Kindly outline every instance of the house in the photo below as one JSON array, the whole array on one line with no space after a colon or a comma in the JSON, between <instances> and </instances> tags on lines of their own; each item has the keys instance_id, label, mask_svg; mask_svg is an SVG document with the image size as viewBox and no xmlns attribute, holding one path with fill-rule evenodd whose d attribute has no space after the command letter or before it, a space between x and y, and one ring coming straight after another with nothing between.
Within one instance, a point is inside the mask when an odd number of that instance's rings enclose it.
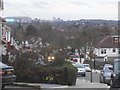
<instances>
[{"instance_id":1,"label":"house","mask_svg":"<svg viewBox=\"0 0 120 90\"><path fill-rule=\"evenodd\" d=\"M3 25L2 30L2 35L1 39L3 43L9 43L11 39L11 28L6 25Z\"/></svg>"},{"instance_id":2,"label":"house","mask_svg":"<svg viewBox=\"0 0 120 90\"><path fill-rule=\"evenodd\" d=\"M114 36L110 35L108 36L107 36L101 40L98 44L95 49L96 56L99 57L104 57L104 59L111 58L116 58L120 56L120 36L116 35L112 35Z\"/></svg>"},{"instance_id":3,"label":"house","mask_svg":"<svg viewBox=\"0 0 120 90\"><path fill-rule=\"evenodd\" d=\"M2 46L2 38L1 40L2 36L2 33L3 25L5 22L5 21L1 16L0 19L0 56L1 56L3 44Z\"/></svg>"},{"instance_id":4,"label":"house","mask_svg":"<svg viewBox=\"0 0 120 90\"><path fill-rule=\"evenodd\" d=\"M5 49L10 48L11 42L11 28L6 25L6 21L1 17L0 18L0 52L1 50L0 56L4 51Z\"/></svg>"},{"instance_id":5,"label":"house","mask_svg":"<svg viewBox=\"0 0 120 90\"><path fill-rule=\"evenodd\" d=\"M6 64L10 63L8 64L13 65L14 60L16 59L16 55L18 51L19 48L18 47L17 41L13 39L15 38L11 36L11 28L10 27L6 25L6 23L5 18L4 20L1 16L0 18L0 56L2 56L2 62Z\"/></svg>"}]
</instances>

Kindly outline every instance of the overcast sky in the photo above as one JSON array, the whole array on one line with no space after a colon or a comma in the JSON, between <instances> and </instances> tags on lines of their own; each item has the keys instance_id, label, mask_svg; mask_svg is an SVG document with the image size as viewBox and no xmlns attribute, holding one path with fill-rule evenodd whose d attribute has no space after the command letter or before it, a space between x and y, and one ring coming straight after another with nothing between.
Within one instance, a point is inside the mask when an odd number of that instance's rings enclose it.
<instances>
[{"instance_id":1,"label":"overcast sky","mask_svg":"<svg viewBox=\"0 0 120 90\"><path fill-rule=\"evenodd\" d=\"M72 20L89 19L102 19L113 20L117 20L118 18L118 1L120 0L4 0L5 4L5 8L1 14L3 16L28 16L34 18L47 19L51 20L53 16L54 17L59 18L66 20Z\"/></svg>"}]
</instances>

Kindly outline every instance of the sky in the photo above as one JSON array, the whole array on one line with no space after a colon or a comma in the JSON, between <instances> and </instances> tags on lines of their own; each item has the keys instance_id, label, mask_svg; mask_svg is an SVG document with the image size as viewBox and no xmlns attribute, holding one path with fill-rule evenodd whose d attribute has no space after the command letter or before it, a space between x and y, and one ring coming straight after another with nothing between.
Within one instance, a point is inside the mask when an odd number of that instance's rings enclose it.
<instances>
[{"instance_id":1,"label":"sky","mask_svg":"<svg viewBox=\"0 0 120 90\"><path fill-rule=\"evenodd\" d=\"M58 17L64 20L72 20L89 19L98 19L113 20L117 20L118 18L118 1L120 0L4 0L4 7L5 9L1 12L0 13L3 17L12 16L28 16L32 18L37 18L41 19L50 20L54 17L58 18Z\"/></svg>"}]
</instances>

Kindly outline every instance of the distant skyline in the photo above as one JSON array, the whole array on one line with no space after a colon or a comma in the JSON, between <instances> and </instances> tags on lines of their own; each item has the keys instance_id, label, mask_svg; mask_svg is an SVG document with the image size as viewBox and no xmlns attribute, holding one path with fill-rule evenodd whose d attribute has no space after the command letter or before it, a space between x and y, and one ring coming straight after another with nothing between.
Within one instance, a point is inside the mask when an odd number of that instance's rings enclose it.
<instances>
[{"instance_id":1,"label":"distant skyline","mask_svg":"<svg viewBox=\"0 0 120 90\"><path fill-rule=\"evenodd\" d=\"M60 18L64 20L72 20L89 19L96 19L113 20L117 20L118 18L118 1L120 0L58 0L60 1L56 0L4 0L5 7L3 8L6 8L2 11L4 12L0 12L0 15L4 17L13 16L28 16L32 18L36 18L48 20L52 20L53 17Z\"/></svg>"}]
</instances>

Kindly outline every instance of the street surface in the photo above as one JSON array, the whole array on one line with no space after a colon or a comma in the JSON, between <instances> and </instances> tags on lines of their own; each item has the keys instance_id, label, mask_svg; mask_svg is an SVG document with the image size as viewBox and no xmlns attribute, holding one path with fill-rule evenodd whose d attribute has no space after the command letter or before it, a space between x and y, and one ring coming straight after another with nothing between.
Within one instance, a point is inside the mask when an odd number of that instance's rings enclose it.
<instances>
[{"instance_id":1,"label":"street surface","mask_svg":"<svg viewBox=\"0 0 120 90\"><path fill-rule=\"evenodd\" d=\"M92 82L97 83L99 83L99 79L100 73L94 72L92 72ZM91 72L87 72L86 75L86 77L79 77L77 78L87 81L89 81L90 83L91 79Z\"/></svg>"},{"instance_id":2,"label":"street surface","mask_svg":"<svg viewBox=\"0 0 120 90\"><path fill-rule=\"evenodd\" d=\"M80 77L82 76L77 77L76 85L74 86L61 85L55 84L43 84L39 83L33 84L31 85L37 85L41 87L42 89L43 90L52 90L50 89L55 90L75 90L73 89L77 90L81 89L79 90L102 90L100 89L105 90L120 90L120 89L116 88L118 89L110 89L110 87L105 84L103 84L99 83L99 75L100 73L93 72L92 74L93 76L93 80L91 81L93 81L91 84L90 80L91 82L90 78L91 80L90 75L91 75L90 72L87 72L86 77ZM40 90L38 89L29 87L25 87L13 86L6 86L5 89L2 90Z\"/></svg>"}]
</instances>

